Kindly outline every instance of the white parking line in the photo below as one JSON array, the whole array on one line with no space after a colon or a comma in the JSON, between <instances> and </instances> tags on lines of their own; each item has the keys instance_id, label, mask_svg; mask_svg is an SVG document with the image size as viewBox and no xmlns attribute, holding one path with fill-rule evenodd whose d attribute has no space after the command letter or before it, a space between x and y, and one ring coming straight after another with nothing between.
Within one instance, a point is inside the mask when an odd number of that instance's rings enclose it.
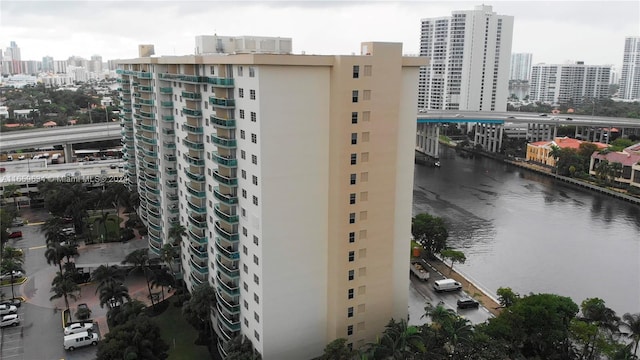
<instances>
[{"instance_id":1,"label":"white parking line","mask_svg":"<svg viewBox=\"0 0 640 360\"><path fill-rule=\"evenodd\" d=\"M17 347L5 348L3 346L3 352L5 351L9 351L17 349L22 349L22 346Z\"/></svg>"},{"instance_id":2,"label":"white parking line","mask_svg":"<svg viewBox=\"0 0 640 360\"><path fill-rule=\"evenodd\" d=\"M25 354L23 353L25 352L11 355L2 355L2 359L7 359L13 357L21 356Z\"/></svg>"}]
</instances>

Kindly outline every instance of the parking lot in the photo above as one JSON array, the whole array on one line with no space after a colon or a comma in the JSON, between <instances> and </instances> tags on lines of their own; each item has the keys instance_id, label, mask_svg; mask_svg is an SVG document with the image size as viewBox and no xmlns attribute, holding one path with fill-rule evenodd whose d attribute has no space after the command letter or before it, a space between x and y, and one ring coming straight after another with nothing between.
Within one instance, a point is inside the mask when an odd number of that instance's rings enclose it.
<instances>
[{"instance_id":1,"label":"parking lot","mask_svg":"<svg viewBox=\"0 0 640 360\"><path fill-rule=\"evenodd\" d=\"M24 307L19 307L17 313L21 321L19 326L11 326L5 327L0 330L1 334L0 335L1 339L0 344L0 359L5 360L19 360L24 359L24 334L23 336L24 328Z\"/></svg>"}]
</instances>

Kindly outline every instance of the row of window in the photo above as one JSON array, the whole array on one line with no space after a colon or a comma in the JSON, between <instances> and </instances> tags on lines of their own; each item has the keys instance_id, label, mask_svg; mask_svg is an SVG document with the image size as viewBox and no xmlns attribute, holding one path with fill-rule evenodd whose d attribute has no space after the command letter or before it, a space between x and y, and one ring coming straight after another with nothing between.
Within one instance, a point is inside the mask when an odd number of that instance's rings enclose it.
<instances>
[{"instance_id":1,"label":"row of window","mask_svg":"<svg viewBox=\"0 0 640 360\"><path fill-rule=\"evenodd\" d=\"M252 122L256 122L257 120L257 116L256 112L250 112L250 118ZM240 109L239 111L239 115L240 119L245 119L245 111L244 109Z\"/></svg>"},{"instance_id":2,"label":"row of window","mask_svg":"<svg viewBox=\"0 0 640 360\"><path fill-rule=\"evenodd\" d=\"M371 99L371 90L363 90L362 99L363 101L367 101ZM357 103L359 100L359 90L353 90L352 93L352 101L353 103Z\"/></svg>"},{"instance_id":3,"label":"row of window","mask_svg":"<svg viewBox=\"0 0 640 360\"><path fill-rule=\"evenodd\" d=\"M256 90L252 89L250 89L250 99L252 100L256 100ZM244 88L238 88L238 97L240 98L244 98Z\"/></svg>"},{"instance_id":4,"label":"row of window","mask_svg":"<svg viewBox=\"0 0 640 360\"><path fill-rule=\"evenodd\" d=\"M363 76L372 76L372 66L370 65L364 65L364 71ZM359 78L360 76L360 66L358 65L354 65L352 75L353 73L353 78Z\"/></svg>"}]
</instances>

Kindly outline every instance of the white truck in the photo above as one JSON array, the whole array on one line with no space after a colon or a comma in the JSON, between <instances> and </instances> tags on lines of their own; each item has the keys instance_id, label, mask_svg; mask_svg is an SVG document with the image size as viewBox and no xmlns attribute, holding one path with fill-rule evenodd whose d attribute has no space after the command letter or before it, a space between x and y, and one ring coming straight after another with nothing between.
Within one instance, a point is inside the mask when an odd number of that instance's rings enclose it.
<instances>
[{"instance_id":1,"label":"white truck","mask_svg":"<svg viewBox=\"0 0 640 360\"><path fill-rule=\"evenodd\" d=\"M425 261L421 259L413 259L412 261L411 259L411 264L410 269L411 273L421 280L423 281L427 281L429 279L430 275L428 270L427 269L427 265Z\"/></svg>"}]
</instances>

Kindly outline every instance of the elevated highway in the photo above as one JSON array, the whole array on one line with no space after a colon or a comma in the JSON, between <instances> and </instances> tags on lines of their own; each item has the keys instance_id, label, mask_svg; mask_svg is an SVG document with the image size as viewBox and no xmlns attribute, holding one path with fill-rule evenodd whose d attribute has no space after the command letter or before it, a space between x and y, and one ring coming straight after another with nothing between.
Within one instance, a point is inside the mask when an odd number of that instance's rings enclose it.
<instances>
[{"instance_id":1,"label":"elevated highway","mask_svg":"<svg viewBox=\"0 0 640 360\"><path fill-rule=\"evenodd\" d=\"M5 132L0 133L0 151L13 151L21 149L29 148L48 147L56 145L68 145L80 143L119 139L122 137L120 123L114 122L109 123L104 123L40 129Z\"/></svg>"},{"instance_id":2,"label":"elevated highway","mask_svg":"<svg viewBox=\"0 0 640 360\"><path fill-rule=\"evenodd\" d=\"M475 112L454 110L446 111L436 111L438 110L424 113L418 113L417 119L417 123L493 123L502 124L506 123L525 124L533 123L540 124L585 126L604 127L615 127L640 128L640 119L577 115L567 114L545 114L542 116L538 113L510 112Z\"/></svg>"}]
</instances>

